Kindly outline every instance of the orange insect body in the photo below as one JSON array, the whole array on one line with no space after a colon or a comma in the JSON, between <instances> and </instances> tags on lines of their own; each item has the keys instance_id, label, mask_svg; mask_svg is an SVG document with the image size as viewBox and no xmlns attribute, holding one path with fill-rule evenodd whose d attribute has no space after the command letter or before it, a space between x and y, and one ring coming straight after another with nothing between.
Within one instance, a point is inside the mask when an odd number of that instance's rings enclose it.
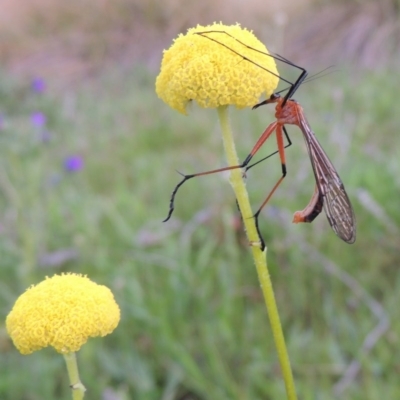
<instances>
[{"instance_id":1,"label":"orange insect body","mask_svg":"<svg viewBox=\"0 0 400 400\"><path fill-rule=\"evenodd\" d=\"M251 158L275 130L276 133L279 153L281 161L283 174L274 187L255 215L257 218L262 208L263 208L286 175L286 167L283 140L283 125L290 124L298 126L302 132L310 158L316 181L317 188L308 206L303 210L295 213L293 222L312 222L321 211L323 207L333 230L341 239L350 244L355 242L356 235L355 214L342 182L336 170L316 138L304 114L302 107L293 99L286 100L274 93L269 99L253 107L253 109L265 104L276 103L275 121L268 126L257 142L250 154Z\"/></svg>"},{"instance_id":2,"label":"orange insect body","mask_svg":"<svg viewBox=\"0 0 400 400\"><path fill-rule=\"evenodd\" d=\"M310 223L322 212L323 208L323 196L319 192L317 185L315 191L309 203L304 210L294 212L292 223Z\"/></svg>"}]
</instances>

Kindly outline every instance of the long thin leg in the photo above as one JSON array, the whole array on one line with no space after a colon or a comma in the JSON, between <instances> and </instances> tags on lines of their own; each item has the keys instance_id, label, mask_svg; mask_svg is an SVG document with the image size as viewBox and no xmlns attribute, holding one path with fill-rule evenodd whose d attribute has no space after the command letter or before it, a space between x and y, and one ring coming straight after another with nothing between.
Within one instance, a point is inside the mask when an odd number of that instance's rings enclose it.
<instances>
[{"instance_id":1,"label":"long thin leg","mask_svg":"<svg viewBox=\"0 0 400 400\"><path fill-rule=\"evenodd\" d=\"M182 174L183 178L177 185L174 189L171 195L168 215L163 222L165 222L169 220L174 210L175 197L179 189L186 181L195 177L207 175L239 168L245 168L249 164L251 160L264 143L268 138L275 130L277 124L276 120L269 125L260 137L251 151L244 161L240 165L225 167L213 170L192 174L188 175Z\"/></svg>"},{"instance_id":2,"label":"long thin leg","mask_svg":"<svg viewBox=\"0 0 400 400\"><path fill-rule=\"evenodd\" d=\"M245 168L245 173L252 168L265 160L278 153L279 153L279 150L276 151L265 157ZM289 136L285 127L284 125L283 127L283 131L288 142L288 144L284 146L285 149L291 146L292 144L292 142Z\"/></svg>"},{"instance_id":3,"label":"long thin leg","mask_svg":"<svg viewBox=\"0 0 400 400\"><path fill-rule=\"evenodd\" d=\"M276 134L279 156L280 156L282 171L282 175L281 177L274 186L258 210L254 215L255 220L255 224L257 231L261 244L261 248L263 251L265 247L265 243L261 234L259 227L258 218L261 212L264 207L268 202L287 174L286 163L284 147L283 138L283 129L281 124L276 124Z\"/></svg>"}]
</instances>

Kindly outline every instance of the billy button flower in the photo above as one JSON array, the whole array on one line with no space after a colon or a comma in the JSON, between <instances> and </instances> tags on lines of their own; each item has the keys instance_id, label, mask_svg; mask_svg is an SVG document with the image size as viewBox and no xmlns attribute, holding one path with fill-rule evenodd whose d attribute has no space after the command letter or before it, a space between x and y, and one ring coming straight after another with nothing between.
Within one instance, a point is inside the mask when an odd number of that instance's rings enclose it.
<instances>
[{"instance_id":1,"label":"billy button flower","mask_svg":"<svg viewBox=\"0 0 400 400\"><path fill-rule=\"evenodd\" d=\"M219 22L208 26L199 26L189 29L186 35L179 35L169 49L164 52L160 72L156 81L156 91L158 96L172 108L184 114L189 101L196 101L201 108L216 108L220 122L225 151L231 173L230 180L238 202L246 232L250 243L271 325L272 332L280 361L288 399L293 400L297 398L290 364L266 259L267 247L264 252L257 233L248 196L240 169L236 168L239 164L229 121L228 106L235 105L238 109L255 106L262 94L269 98L278 85L279 77L274 58L270 56L265 46L249 31L237 25L227 27ZM197 175L184 175L184 179L178 184L177 189L186 180ZM173 197L170 201L172 205L167 220L173 211Z\"/></svg>"},{"instance_id":2,"label":"billy button flower","mask_svg":"<svg viewBox=\"0 0 400 400\"><path fill-rule=\"evenodd\" d=\"M214 24L206 27L199 25L195 28L189 29L186 35L179 35L170 48L164 52L160 73L156 81L156 91L159 97L173 108L186 115L186 107L189 101L196 100L199 105L205 108L215 108L221 106L234 105L240 108L255 106L263 92L268 98L277 86L279 80L278 73L274 59L266 55L268 52L264 44L257 39L252 32L242 28L238 25L228 26L221 24ZM243 60L249 58L253 63ZM204 36L197 34L205 32ZM243 43L252 48L245 47ZM218 41L218 43L208 38Z\"/></svg>"},{"instance_id":3,"label":"billy button flower","mask_svg":"<svg viewBox=\"0 0 400 400\"><path fill-rule=\"evenodd\" d=\"M74 399L83 398L84 388L79 379L75 354L89 337L104 336L112 332L118 324L120 319L120 310L110 290L106 287L93 282L85 276L69 273L71 274L56 275L28 288L17 300L13 308L6 318L6 328L16 347L23 354L29 354L44 347L51 346L65 357L72 387Z\"/></svg>"}]
</instances>

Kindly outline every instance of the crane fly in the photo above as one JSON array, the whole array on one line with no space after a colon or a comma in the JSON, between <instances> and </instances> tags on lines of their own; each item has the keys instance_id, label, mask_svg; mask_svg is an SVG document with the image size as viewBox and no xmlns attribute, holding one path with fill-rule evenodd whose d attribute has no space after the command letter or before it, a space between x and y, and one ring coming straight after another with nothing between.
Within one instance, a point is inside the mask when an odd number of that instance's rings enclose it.
<instances>
[{"instance_id":1,"label":"crane fly","mask_svg":"<svg viewBox=\"0 0 400 400\"><path fill-rule=\"evenodd\" d=\"M304 210L295 212L293 220L294 223L311 222L324 210L330 225L337 236L347 243L354 243L356 235L355 217L353 209L342 182L336 170L316 138L309 124L299 103L292 99L293 94L306 79L307 73L305 69L294 64L282 56L264 53L245 44L226 32L220 31L208 31L195 33L226 48L239 56L243 60L250 62L261 68L266 69L208 34L215 33L226 34L249 49L262 53L301 70L300 74L296 81L292 83L284 79L290 86L288 88L272 94L269 99L255 105L253 109L257 108L263 105L276 103L275 115L276 120L267 127L258 140L249 154L241 164L193 174L180 174L184 177L175 187L171 196L168 216L163 222L168 221L174 211L175 197L180 187L188 180L195 177L241 168L245 168L245 172L250 168L274 154L278 153L281 161L282 175L254 215L256 228L260 239L260 246L262 250L266 247L260 231L258 219L262 210L282 182L287 173L286 165L285 148L292 144L285 128L285 124L297 125L302 132L310 159L316 182L315 190L309 203ZM275 132L278 146L278 150L274 153L249 166L250 162L266 141ZM290 144L284 146L284 134ZM287 90L286 95L282 98L279 94Z\"/></svg>"},{"instance_id":2,"label":"crane fly","mask_svg":"<svg viewBox=\"0 0 400 400\"><path fill-rule=\"evenodd\" d=\"M355 214L342 182L335 168L322 148L310 126L299 103L292 99L287 100L285 106L282 106L284 99L274 93L270 98L258 104L254 108L267 104L276 103L275 121L268 126L259 139L247 159L251 158L275 130L278 144L278 150L282 167L282 175L255 215L255 219L258 232L258 217L262 209L269 200L286 175L286 166L283 142L283 128L285 124L297 125L302 132L310 159L316 182L316 189L308 205L304 210L295 213L293 222L311 222L324 209L329 223L335 233L345 242L351 244L355 242L356 234Z\"/></svg>"}]
</instances>

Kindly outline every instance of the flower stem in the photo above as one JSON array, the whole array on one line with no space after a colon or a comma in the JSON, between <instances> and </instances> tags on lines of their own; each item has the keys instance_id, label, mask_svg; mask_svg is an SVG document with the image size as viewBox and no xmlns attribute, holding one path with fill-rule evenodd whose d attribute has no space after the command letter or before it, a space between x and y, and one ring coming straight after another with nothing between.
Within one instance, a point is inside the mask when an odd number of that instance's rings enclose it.
<instances>
[{"instance_id":1,"label":"flower stem","mask_svg":"<svg viewBox=\"0 0 400 400\"><path fill-rule=\"evenodd\" d=\"M73 352L66 354L64 354L64 358L66 362L70 382L70 386L72 390L72 396L73 400L82 400L84 396L86 389L80 380L79 375L76 357L76 354Z\"/></svg>"},{"instance_id":2,"label":"flower stem","mask_svg":"<svg viewBox=\"0 0 400 400\"><path fill-rule=\"evenodd\" d=\"M267 265L266 254L268 250L262 251L259 244L259 240L246 188L242 176L242 172L239 168L231 171L230 181L236 196L242 216L245 229L249 241L252 245L252 251L269 318L274 339L278 354L286 389L288 400L296 400L297 398L290 362L287 350L271 281ZM217 109L222 131L223 141L228 163L231 166L239 164L229 121L228 106L222 106Z\"/></svg>"}]
</instances>

